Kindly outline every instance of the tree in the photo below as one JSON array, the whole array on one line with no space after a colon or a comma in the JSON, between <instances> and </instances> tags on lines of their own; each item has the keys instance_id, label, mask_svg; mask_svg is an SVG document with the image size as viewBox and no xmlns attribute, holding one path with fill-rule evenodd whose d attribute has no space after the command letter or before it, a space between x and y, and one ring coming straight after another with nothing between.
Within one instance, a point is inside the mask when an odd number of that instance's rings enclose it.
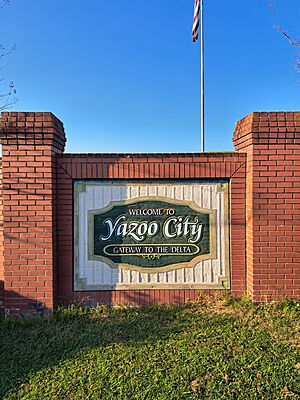
<instances>
[{"instance_id":1,"label":"tree","mask_svg":"<svg viewBox=\"0 0 300 400\"><path fill-rule=\"evenodd\" d=\"M269 0L269 8L272 14L273 18L273 25L275 30L284 36L284 37L290 44L296 48L298 49L297 54L294 60L294 66L297 72L300 73L300 49L300 40L299 40L291 34L290 34L288 30L283 28L282 27L277 21L276 2L276 0Z\"/></svg>"},{"instance_id":2,"label":"tree","mask_svg":"<svg viewBox=\"0 0 300 400\"><path fill-rule=\"evenodd\" d=\"M14 88L14 83L11 81L7 89L4 89L4 93L0 93L0 111L1 111L8 108L17 102L17 98L15 97L16 91L15 86ZM7 49L4 45L0 43L0 61L1 59L0 71L2 72L6 65L2 62L9 54L15 50L15 45ZM10 0L0 0L0 10L5 6L10 4ZM5 78L0 78L0 83L3 83L5 80Z\"/></svg>"}]
</instances>

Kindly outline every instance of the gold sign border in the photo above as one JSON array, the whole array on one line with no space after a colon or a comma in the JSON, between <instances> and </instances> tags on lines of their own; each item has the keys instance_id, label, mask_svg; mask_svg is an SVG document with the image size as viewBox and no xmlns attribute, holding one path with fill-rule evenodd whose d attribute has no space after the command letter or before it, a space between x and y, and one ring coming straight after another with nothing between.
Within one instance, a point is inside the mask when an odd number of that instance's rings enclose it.
<instances>
[{"instance_id":1,"label":"gold sign border","mask_svg":"<svg viewBox=\"0 0 300 400\"><path fill-rule=\"evenodd\" d=\"M88 210L88 259L90 260L103 262L115 269L128 269L143 273L147 272L152 273L166 272L177 269L194 267L198 263L203 260L216 259L216 211L202 208L197 205L194 201L184 201L161 196L146 196L144 197L139 197L127 200L117 201L112 201L105 208L94 210ZM162 267L152 267L154 268L141 267L130 264L122 263L117 263L104 256L94 255L94 215L104 214L116 206L129 205L145 202L143 201L160 201L175 205L188 206L195 211L209 215L210 227L210 245L211 249L210 253L198 256L188 262L184 262L172 264Z\"/></svg>"}]
</instances>

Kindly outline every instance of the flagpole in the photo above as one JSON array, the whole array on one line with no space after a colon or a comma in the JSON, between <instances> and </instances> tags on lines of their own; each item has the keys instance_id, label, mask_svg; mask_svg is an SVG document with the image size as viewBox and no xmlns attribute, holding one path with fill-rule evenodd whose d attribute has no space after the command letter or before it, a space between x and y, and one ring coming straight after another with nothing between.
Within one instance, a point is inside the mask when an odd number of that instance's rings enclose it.
<instances>
[{"instance_id":1,"label":"flagpole","mask_svg":"<svg viewBox=\"0 0 300 400\"><path fill-rule=\"evenodd\" d=\"M204 128L204 23L203 25L204 20L203 16L204 12L204 8L203 6L204 0L199 0L201 1L200 6L201 4L200 11L200 27L201 31L200 44L200 66L201 94L201 152L205 152Z\"/></svg>"}]
</instances>

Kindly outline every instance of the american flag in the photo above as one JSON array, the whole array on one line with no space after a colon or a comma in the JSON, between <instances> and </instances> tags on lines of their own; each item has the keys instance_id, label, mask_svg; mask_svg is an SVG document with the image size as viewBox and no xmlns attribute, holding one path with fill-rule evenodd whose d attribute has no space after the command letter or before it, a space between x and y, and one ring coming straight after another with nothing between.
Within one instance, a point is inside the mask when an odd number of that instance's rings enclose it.
<instances>
[{"instance_id":1,"label":"american flag","mask_svg":"<svg viewBox=\"0 0 300 400\"><path fill-rule=\"evenodd\" d=\"M194 9L194 16L192 30L192 38L193 42L196 42L198 39L198 35L200 16L200 0L195 0Z\"/></svg>"}]
</instances>

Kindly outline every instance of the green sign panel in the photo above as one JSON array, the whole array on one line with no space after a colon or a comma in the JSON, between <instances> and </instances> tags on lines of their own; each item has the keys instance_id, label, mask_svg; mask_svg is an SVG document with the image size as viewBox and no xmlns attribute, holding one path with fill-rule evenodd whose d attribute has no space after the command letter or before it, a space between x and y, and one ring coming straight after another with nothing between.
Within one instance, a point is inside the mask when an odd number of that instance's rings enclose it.
<instances>
[{"instance_id":1,"label":"green sign panel","mask_svg":"<svg viewBox=\"0 0 300 400\"><path fill-rule=\"evenodd\" d=\"M114 266L124 265L141 269L146 269L174 267L190 264L204 258L211 258L213 244L212 225L212 212L198 208L196 204L192 202L167 201L164 199L149 198L112 203L106 208L101 210L89 211L89 259L100 260Z\"/></svg>"}]
</instances>

